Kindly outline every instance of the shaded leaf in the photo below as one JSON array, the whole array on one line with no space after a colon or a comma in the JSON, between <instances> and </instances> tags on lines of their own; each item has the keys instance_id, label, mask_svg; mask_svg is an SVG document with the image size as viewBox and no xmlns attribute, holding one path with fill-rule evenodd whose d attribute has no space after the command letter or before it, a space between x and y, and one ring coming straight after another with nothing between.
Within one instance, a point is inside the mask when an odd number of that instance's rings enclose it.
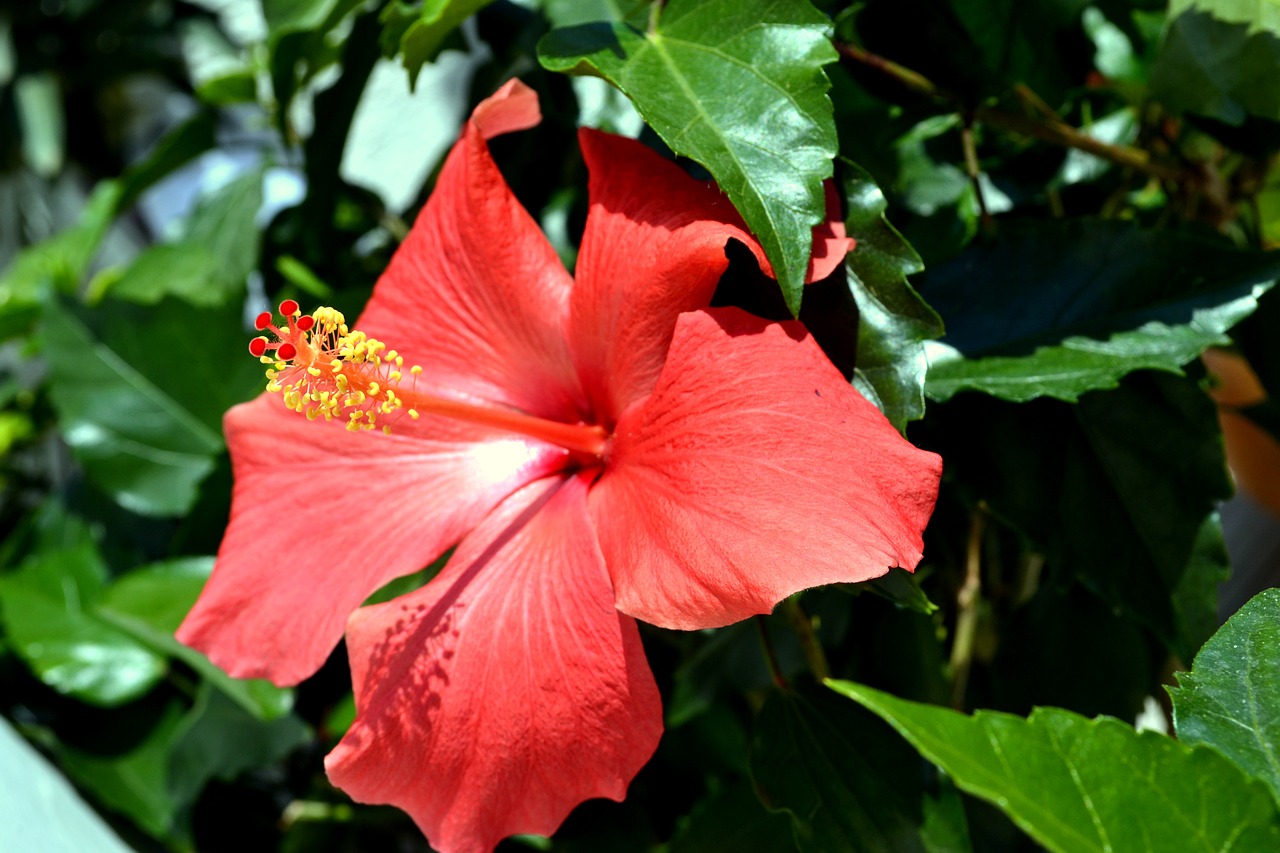
<instances>
[{"instance_id":1,"label":"shaded leaf","mask_svg":"<svg viewBox=\"0 0 1280 853\"><path fill-rule=\"evenodd\" d=\"M1241 125L1249 115L1275 120L1280 119L1280 81L1274 71L1280 64L1280 18L1273 3L1232 0L1174 0L1169 7L1170 20L1151 71L1152 92L1174 112L1191 111L1234 125Z\"/></svg>"},{"instance_id":2,"label":"shaded leaf","mask_svg":"<svg viewBox=\"0 0 1280 853\"><path fill-rule=\"evenodd\" d=\"M1267 789L1211 749L1190 747L1154 732L1139 733L1117 719L1102 717L1091 720L1061 709L1039 708L1027 718L983 710L970 717L948 709L911 702L852 682L829 681L828 686L881 716L931 761L943 767L961 789L996 805L1035 840L1051 850L1066 853L1172 850L1271 850L1280 845L1280 823Z\"/></svg>"},{"instance_id":3,"label":"shaded leaf","mask_svg":"<svg viewBox=\"0 0 1280 853\"><path fill-rule=\"evenodd\" d=\"M828 39L829 21L804 0L705 0L676 0L654 9L657 20L644 32L627 22L588 24L552 31L538 44L539 59L548 70L602 75L629 96L642 116L675 153L692 158L710 171L765 248L792 314L799 310L811 243L811 228L824 220L825 206L822 181L831 176L836 140L828 80L821 67L838 58Z\"/></svg>"},{"instance_id":4,"label":"shaded leaf","mask_svg":"<svg viewBox=\"0 0 1280 853\"><path fill-rule=\"evenodd\" d=\"M1280 802L1280 699L1280 590L1270 589L1257 594L1198 651L1191 672L1177 673L1178 686L1168 689L1173 701L1174 724L1180 741L1190 744L1207 744L1230 759L1248 774L1267 782L1276 801Z\"/></svg>"},{"instance_id":5,"label":"shaded leaf","mask_svg":"<svg viewBox=\"0 0 1280 853\"><path fill-rule=\"evenodd\" d=\"M213 565L212 557L196 557L171 560L139 568L121 577L108 588L98 605L98 613L105 619L161 654L181 660L247 711L261 720L276 719L288 713L292 706L293 692L260 679L246 680L233 678L208 660L203 654L178 642L173 635L202 590Z\"/></svg>"},{"instance_id":6,"label":"shaded leaf","mask_svg":"<svg viewBox=\"0 0 1280 853\"><path fill-rule=\"evenodd\" d=\"M1175 373L1205 349L1229 341L1224 333L1256 308L1258 297L1280 277L1280 261L1272 254L1242 251L1186 234L1144 231L1126 223L1098 220L1052 220L1044 222L1007 223L996 240L971 248L953 261L929 269L918 282L921 293L943 317L948 331L940 344L926 344L930 360L926 391L934 399L944 400L961 390L973 389L1018 402L1045 395L1073 402L1087 391L1115 387L1121 377L1138 369L1156 369Z\"/></svg>"},{"instance_id":7,"label":"shaded leaf","mask_svg":"<svg viewBox=\"0 0 1280 853\"><path fill-rule=\"evenodd\" d=\"M202 199L192 214L180 245L197 247L213 259L211 282L214 292L207 295L208 302L201 304L218 304L242 292L248 275L257 265L261 233L255 217L262 204L263 171L252 169Z\"/></svg>"},{"instance_id":8,"label":"shaded leaf","mask_svg":"<svg viewBox=\"0 0 1280 853\"><path fill-rule=\"evenodd\" d=\"M61 693L98 706L109 707L125 704L147 692L168 671L164 658L96 614L95 605L106 582L107 570L93 541L87 535L74 547L38 551L13 573L0 576L0 611L15 652L22 658L41 681Z\"/></svg>"},{"instance_id":9,"label":"shaded leaf","mask_svg":"<svg viewBox=\"0 0 1280 853\"><path fill-rule=\"evenodd\" d=\"M401 0L396 0L383 10L379 20L384 24L383 40L384 50L388 55L398 52L409 77L411 90L423 65L435 59L446 38L467 18L491 2L493 0L421 0L420 4L412 5Z\"/></svg>"},{"instance_id":10,"label":"shaded leaf","mask_svg":"<svg viewBox=\"0 0 1280 853\"><path fill-rule=\"evenodd\" d=\"M0 718L0 766L5 770L0 776L0 849L18 851L41 851L45 853L129 853L130 849L82 799L65 777L19 736L5 719Z\"/></svg>"},{"instance_id":11,"label":"shaded leaf","mask_svg":"<svg viewBox=\"0 0 1280 853\"><path fill-rule=\"evenodd\" d=\"M769 811L760 803L747 782L739 781L717 792L698 804L680 826L666 849L670 853L740 853L753 850L781 853L795 849L791 826L786 817Z\"/></svg>"},{"instance_id":12,"label":"shaded leaf","mask_svg":"<svg viewBox=\"0 0 1280 853\"><path fill-rule=\"evenodd\" d=\"M222 435L113 350L78 317L55 300L47 302L44 313L45 344L50 373L50 393L60 417L61 433L91 478L125 508L147 515L177 515L187 512L195 501L198 484L214 467L214 458L223 448ZM150 352L149 358L173 359L173 351ZM170 384L188 381L169 369L167 378Z\"/></svg>"},{"instance_id":13,"label":"shaded leaf","mask_svg":"<svg viewBox=\"0 0 1280 853\"><path fill-rule=\"evenodd\" d=\"M919 256L884 217L888 202L867 171L849 161L842 161L847 233L856 240L856 248L846 258L846 269L859 312L856 365L854 383L861 391L869 387L892 424L903 431L907 421L919 419L924 415L924 387L927 364L923 341L943 334L942 321L907 282L907 276L924 270Z\"/></svg>"},{"instance_id":14,"label":"shaded leaf","mask_svg":"<svg viewBox=\"0 0 1280 853\"><path fill-rule=\"evenodd\" d=\"M872 721L819 693L810 696L773 691L757 717L751 760L752 775L761 799L768 807L791 814L796 845L799 850L892 852L925 850L916 829L921 820L919 778L909 749L892 737L886 738Z\"/></svg>"}]
</instances>

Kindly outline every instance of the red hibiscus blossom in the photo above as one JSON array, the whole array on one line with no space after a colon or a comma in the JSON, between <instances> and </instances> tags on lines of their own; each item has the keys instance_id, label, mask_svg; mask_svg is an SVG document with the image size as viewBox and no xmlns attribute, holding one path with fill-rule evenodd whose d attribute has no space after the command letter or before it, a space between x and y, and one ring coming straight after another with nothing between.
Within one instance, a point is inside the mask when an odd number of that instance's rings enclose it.
<instances>
[{"instance_id":1,"label":"red hibiscus blossom","mask_svg":"<svg viewBox=\"0 0 1280 853\"><path fill-rule=\"evenodd\" d=\"M590 207L574 281L489 157L486 138L538 123L533 91L513 82L477 109L448 158L433 195L373 293L355 333L330 311L302 318L286 303L287 325L252 348L278 364L271 393L231 410L225 423L236 478L231 520L210 582L178 634L233 674L294 684L318 669L345 631L359 716L326 762L330 779L357 800L404 808L441 851L485 851L513 832L551 834L576 804L590 797L620 798L661 737L661 706L634 619L678 629L709 628L768 612L784 597L814 585L865 580L920 560L921 536L935 499L941 461L909 445L837 372L799 322L769 323L734 308L708 309L731 237L764 255L724 197L634 141L585 130L580 138L590 175ZM385 604L361 608L362 600L389 580L419 569L456 544L446 569L425 587ZM817 242L814 276L834 270L851 243L833 232Z\"/></svg>"}]
</instances>

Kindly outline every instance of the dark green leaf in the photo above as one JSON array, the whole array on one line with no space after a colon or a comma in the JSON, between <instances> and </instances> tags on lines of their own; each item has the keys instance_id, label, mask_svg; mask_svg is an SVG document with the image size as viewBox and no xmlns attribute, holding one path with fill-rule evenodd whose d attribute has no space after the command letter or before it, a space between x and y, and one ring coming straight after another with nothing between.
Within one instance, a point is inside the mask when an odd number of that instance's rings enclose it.
<instances>
[{"instance_id":1,"label":"dark green leaf","mask_svg":"<svg viewBox=\"0 0 1280 853\"><path fill-rule=\"evenodd\" d=\"M1274 72L1280 64L1280 19L1268 4L1235 0L1175 0L1170 5L1170 21L1152 69L1152 90L1162 103L1177 112L1191 111L1234 125L1241 125L1249 114L1273 120L1280 119L1280 80Z\"/></svg>"},{"instance_id":2,"label":"dark green leaf","mask_svg":"<svg viewBox=\"0 0 1280 853\"><path fill-rule=\"evenodd\" d=\"M824 66L837 58L829 40L829 21L804 0L673 0L660 8L655 23L643 32L626 23L581 25L551 32L539 43L539 59L549 70L602 75L630 97L640 113L675 153L693 158L711 172L765 248L792 314L799 311L813 228L826 215L822 180L831 176L836 137Z\"/></svg>"},{"instance_id":3,"label":"dark green leaf","mask_svg":"<svg viewBox=\"0 0 1280 853\"><path fill-rule=\"evenodd\" d=\"M1245 772L1268 783L1275 798L1280 803L1280 707L1280 590L1270 589L1258 594L1225 624L1198 652L1191 673L1177 673L1178 687L1168 688L1173 700L1174 723L1180 741L1190 744L1207 744L1235 762Z\"/></svg>"},{"instance_id":4,"label":"dark green leaf","mask_svg":"<svg viewBox=\"0 0 1280 853\"><path fill-rule=\"evenodd\" d=\"M843 851L900 853L925 850L916 830L921 821L919 773L909 750L869 719L819 693L811 696L773 692L757 717L751 761L752 775L762 801L771 808L788 812L792 818L796 845L800 850Z\"/></svg>"},{"instance_id":5,"label":"dark green leaf","mask_svg":"<svg viewBox=\"0 0 1280 853\"><path fill-rule=\"evenodd\" d=\"M268 27L269 38L274 39L283 33L293 31L312 30L321 26L343 0L262 0L262 11Z\"/></svg>"},{"instance_id":6,"label":"dark green leaf","mask_svg":"<svg viewBox=\"0 0 1280 853\"><path fill-rule=\"evenodd\" d=\"M746 851L770 851L774 853L786 853L795 849L790 821L784 816L766 810L753 792L749 783L741 780L717 792L696 806L679 828L667 849L668 853L742 853Z\"/></svg>"},{"instance_id":7,"label":"dark green leaf","mask_svg":"<svg viewBox=\"0 0 1280 853\"><path fill-rule=\"evenodd\" d=\"M850 161L843 161L847 233L856 240L856 248L846 259L846 269L859 312L857 357L854 384L865 391L868 387L893 425L902 431L909 420L917 420L924 415L924 386L927 367L923 341L943 334L942 322L911 286L906 277L924 270L919 256L884 217L887 203L882 192L865 170Z\"/></svg>"},{"instance_id":8,"label":"dark green leaf","mask_svg":"<svg viewBox=\"0 0 1280 853\"><path fill-rule=\"evenodd\" d=\"M5 769L0 775L0 850L51 853L129 853L130 849L82 799L69 782L34 749L17 734L5 719L0 718L0 766Z\"/></svg>"},{"instance_id":9,"label":"dark green leaf","mask_svg":"<svg viewBox=\"0 0 1280 853\"><path fill-rule=\"evenodd\" d=\"M412 6L400 0L396 0L383 11L381 19L385 27L383 38L384 46L395 45L400 54L412 88L423 65L435 59L445 39L467 18L491 2L493 0L422 0L420 6Z\"/></svg>"},{"instance_id":10,"label":"dark green leaf","mask_svg":"<svg viewBox=\"0 0 1280 853\"><path fill-rule=\"evenodd\" d=\"M198 557L173 560L140 568L121 577L106 590L97 607L98 615L161 654L180 659L257 719L272 720L284 716L292 709L293 692L260 679L248 680L235 679L213 664L201 653L178 642L173 635L202 590L212 568L213 558Z\"/></svg>"},{"instance_id":11,"label":"dark green leaf","mask_svg":"<svg viewBox=\"0 0 1280 853\"><path fill-rule=\"evenodd\" d=\"M0 576L0 607L9 637L16 652L43 682L59 692L98 706L110 707L126 703L147 692L167 672L164 658L96 614L95 605L106 581L107 570L93 542L86 534L77 546L53 550L42 550L27 560L17 572Z\"/></svg>"},{"instance_id":12,"label":"dark green leaf","mask_svg":"<svg viewBox=\"0 0 1280 853\"><path fill-rule=\"evenodd\" d=\"M964 389L974 389L1017 402L1047 395L1072 402L1087 391L1114 387L1121 377L1138 369L1156 369L1176 373L1206 348L1228 342L1225 332L1255 309L1258 297L1280 277L1280 261L1272 254L1240 251L1190 235L1145 231L1126 223L1098 220L1048 220L1004 225L997 240L971 248L953 261L930 269L919 281L920 292L946 321L947 333L941 344L927 344L930 360L926 392L941 401Z\"/></svg>"},{"instance_id":13,"label":"dark green leaf","mask_svg":"<svg viewBox=\"0 0 1280 853\"><path fill-rule=\"evenodd\" d=\"M1036 841L1059 853L1177 850L1234 851L1280 849L1280 823L1267 789L1211 749L1187 746L1155 732L1136 733L1129 725L1107 716L1091 720L1061 709L1039 708L1027 718L983 710L970 717L947 709L911 702L851 682L829 681L830 687L881 716L930 760L946 770L960 788L999 807Z\"/></svg>"},{"instance_id":14,"label":"dark green leaf","mask_svg":"<svg viewBox=\"0 0 1280 853\"><path fill-rule=\"evenodd\" d=\"M853 585L852 589L864 589L888 599L898 606L929 616L938 609L921 588L914 575L898 567L894 567L881 577Z\"/></svg>"},{"instance_id":15,"label":"dark green leaf","mask_svg":"<svg viewBox=\"0 0 1280 853\"><path fill-rule=\"evenodd\" d=\"M44 328L51 396L60 416L63 437L93 480L124 507L146 515L177 515L187 512L195 501L198 485L214 467L214 458L223 448L221 434L103 342L76 315L53 299L46 304ZM156 348L155 341L140 341L152 348L147 357L162 361L170 384L193 381L174 369L173 358L182 351ZM203 339L204 329L197 333L170 325L168 330L185 334L187 347ZM206 359L191 359L184 363L212 366Z\"/></svg>"}]
</instances>

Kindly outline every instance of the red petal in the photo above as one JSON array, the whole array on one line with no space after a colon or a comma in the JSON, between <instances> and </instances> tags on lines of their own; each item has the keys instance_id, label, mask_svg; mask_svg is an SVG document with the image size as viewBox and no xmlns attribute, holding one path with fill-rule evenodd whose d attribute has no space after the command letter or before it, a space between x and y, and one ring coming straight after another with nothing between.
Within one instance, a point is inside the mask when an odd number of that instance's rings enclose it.
<instances>
[{"instance_id":1,"label":"red petal","mask_svg":"<svg viewBox=\"0 0 1280 853\"><path fill-rule=\"evenodd\" d=\"M392 436L376 432L347 432L340 423L316 423L286 409L277 395L266 395L230 410L224 422L235 475L231 519L210 581L178 632L179 640L207 654L215 663L237 677L267 677L280 684L296 683L317 670L342 635L348 615L371 593L391 579L420 569L461 538L512 491L564 464L564 452L440 418L400 419Z\"/></svg>"},{"instance_id":2,"label":"red petal","mask_svg":"<svg viewBox=\"0 0 1280 853\"><path fill-rule=\"evenodd\" d=\"M765 273L773 274L761 247L747 229L732 204L714 185L698 182L642 144L632 140L584 129L579 136L590 175L590 206L578 261L570 318L570 333L574 359L598 420L612 424L630 404L650 393L660 372L678 315L706 307L727 264L724 248L730 238L741 241L753 252ZM835 221L815 232L815 256L810 265L810 279L825 277L840 263L853 242L844 236L844 224Z\"/></svg>"},{"instance_id":3,"label":"red petal","mask_svg":"<svg viewBox=\"0 0 1280 853\"><path fill-rule=\"evenodd\" d=\"M520 126L527 121L531 92L513 84L505 100L489 100L480 108L449 155L433 194L378 283L357 327L400 352L409 363L419 364L432 382L544 417L574 422L586 408L568 352L564 329L571 279L535 222L516 200L493 161L483 135Z\"/></svg>"},{"instance_id":4,"label":"red petal","mask_svg":"<svg viewBox=\"0 0 1280 853\"><path fill-rule=\"evenodd\" d=\"M768 611L783 598L804 588L835 582L857 582L878 576L894 565L912 569L921 558L922 534L936 498L942 460L907 443L877 410L842 378L799 323L771 323L728 307L681 316L666 364L653 395L622 415L609 468L591 492L590 507L622 611L647 622L680 629L715 627Z\"/></svg>"},{"instance_id":5,"label":"red petal","mask_svg":"<svg viewBox=\"0 0 1280 853\"><path fill-rule=\"evenodd\" d=\"M441 853L491 850L502 838L515 833L552 834L575 804L592 797L623 798L629 781L650 757L661 735L661 705L633 620L616 613L609 581L586 514L584 480L548 480L532 485L508 500L460 546L442 576L421 590L382 605L362 609L351 618L347 637L359 714L353 726L325 763L331 780L359 802L391 803L407 811Z\"/></svg>"},{"instance_id":6,"label":"red petal","mask_svg":"<svg viewBox=\"0 0 1280 853\"><path fill-rule=\"evenodd\" d=\"M826 278L843 262L848 253L854 249L855 241L847 236L847 231L844 223L840 217L839 193L835 183L829 180L824 185L827 220L813 229L812 253L806 275L806 281L810 282Z\"/></svg>"},{"instance_id":7,"label":"red petal","mask_svg":"<svg viewBox=\"0 0 1280 853\"><path fill-rule=\"evenodd\" d=\"M518 79L512 77L490 96L479 103L470 118L487 140L497 136L534 127L541 121L540 108L536 92Z\"/></svg>"}]
</instances>

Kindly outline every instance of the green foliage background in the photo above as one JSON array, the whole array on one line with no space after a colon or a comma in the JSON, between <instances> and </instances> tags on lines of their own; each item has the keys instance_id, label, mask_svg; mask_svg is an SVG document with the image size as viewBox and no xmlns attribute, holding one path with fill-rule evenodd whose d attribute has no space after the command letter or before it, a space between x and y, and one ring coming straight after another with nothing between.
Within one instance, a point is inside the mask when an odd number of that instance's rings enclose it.
<instances>
[{"instance_id":1,"label":"green foliage background","mask_svg":"<svg viewBox=\"0 0 1280 853\"><path fill-rule=\"evenodd\" d=\"M245 355L246 317L283 297L357 313L423 200L463 115L511 75L539 90L544 125L492 144L511 185L571 266L586 210L585 172L573 135L578 124L631 134L717 181L765 246L779 281L765 280L734 256L716 299L776 318L799 314L843 372L915 442L943 454L946 478L920 569L861 585L807 591L758 621L692 634L643 629L665 704L667 735L623 803L586 802L552 839L512 838L501 849L648 851L1280 850L1280 595L1267 590L1219 629L1217 585L1231 573L1216 508L1232 491L1204 350L1229 349L1249 360L1263 388L1280 394L1280 169L1280 7L1272 0L832 0L499 0L43 0L0 9L0 851L427 850L425 840L399 811L355 806L325 781L321 761L354 715L344 652L295 690L232 679L172 637L207 576L228 514L230 479L221 414L261 389L260 365ZM804 288L810 228L821 220L830 179L858 248L832 278ZM1244 410L1262 431L1280 427L1271 400ZM375 595L382 599L424 582L425 571Z\"/></svg>"}]
</instances>

